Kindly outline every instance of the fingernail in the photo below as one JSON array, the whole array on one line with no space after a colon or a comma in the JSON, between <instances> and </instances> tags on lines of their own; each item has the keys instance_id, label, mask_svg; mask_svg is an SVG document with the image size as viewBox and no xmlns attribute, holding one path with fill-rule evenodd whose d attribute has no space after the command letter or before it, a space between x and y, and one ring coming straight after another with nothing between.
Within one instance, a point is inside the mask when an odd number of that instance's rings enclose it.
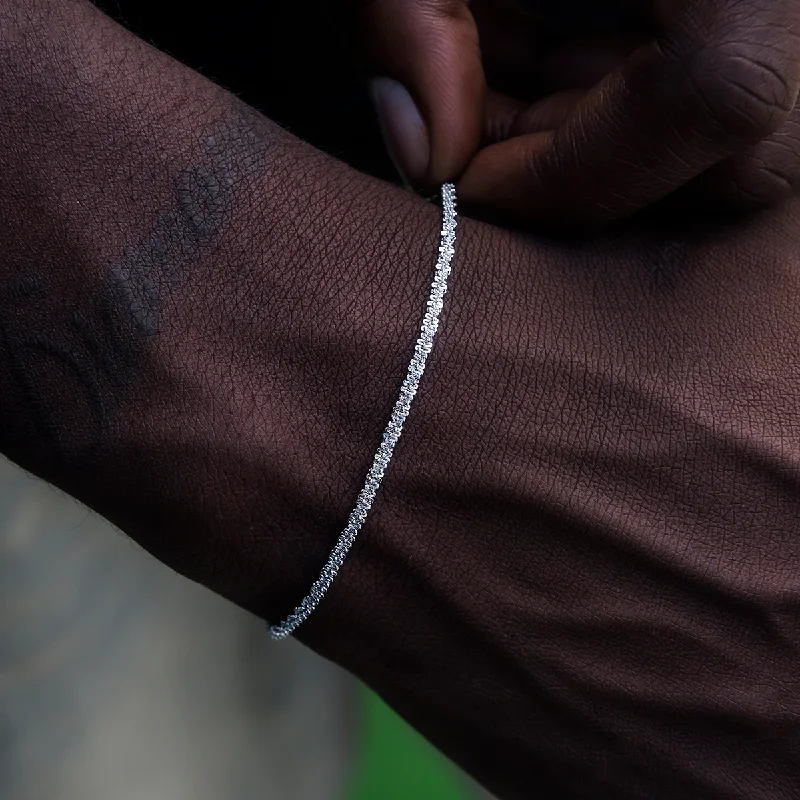
<instances>
[{"instance_id":1,"label":"fingernail","mask_svg":"<svg viewBox=\"0 0 800 800\"><path fill-rule=\"evenodd\" d=\"M430 145L427 127L412 97L402 84L390 78L381 77L373 79L370 86L371 94L386 147L391 158L403 181L408 185L419 184L427 171L430 154Z\"/></svg>"}]
</instances>

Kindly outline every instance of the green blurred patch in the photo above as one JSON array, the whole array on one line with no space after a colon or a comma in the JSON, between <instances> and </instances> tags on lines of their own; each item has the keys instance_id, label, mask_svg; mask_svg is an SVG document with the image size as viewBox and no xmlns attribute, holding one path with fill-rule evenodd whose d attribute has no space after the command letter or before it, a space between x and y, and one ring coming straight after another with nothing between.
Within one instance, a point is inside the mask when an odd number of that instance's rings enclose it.
<instances>
[{"instance_id":1,"label":"green blurred patch","mask_svg":"<svg viewBox=\"0 0 800 800\"><path fill-rule=\"evenodd\" d=\"M358 750L350 789L346 800L468 800L464 780L456 768L402 720L372 692L362 688L360 695L361 727Z\"/></svg>"}]
</instances>

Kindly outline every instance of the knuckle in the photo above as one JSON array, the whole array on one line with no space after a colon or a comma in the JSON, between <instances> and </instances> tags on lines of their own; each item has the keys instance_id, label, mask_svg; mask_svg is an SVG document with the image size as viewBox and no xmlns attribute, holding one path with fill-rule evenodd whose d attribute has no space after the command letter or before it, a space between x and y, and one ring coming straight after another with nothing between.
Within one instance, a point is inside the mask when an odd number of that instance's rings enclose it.
<instances>
[{"instance_id":1,"label":"knuckle","mask_svg":"<svg viewBox=\"0 0 800 800\"><path fill-rule=\"evenodd\" d=\"M753 48L743 44L727 44L720 47L703 49L694 55L688 66L688 73L701 118L709 129L720 132L736 141L751 142L759 141L777 130L790 114L797 96L798 82L796 76L788 74L782 63L775 63L762 51L753 52Z\"/></svg>"}]
</instances>

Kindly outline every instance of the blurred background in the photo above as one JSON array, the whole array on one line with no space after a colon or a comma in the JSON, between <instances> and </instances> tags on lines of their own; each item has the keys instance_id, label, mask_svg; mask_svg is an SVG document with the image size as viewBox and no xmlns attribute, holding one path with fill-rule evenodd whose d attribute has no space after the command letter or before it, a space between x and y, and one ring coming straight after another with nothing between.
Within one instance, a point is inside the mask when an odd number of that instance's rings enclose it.
<instances>
[{"instance_id":1,"label":"blurred background","mask_svg":"<svg viewBox=\"0 0 800 800\"><path fill-rule=\"evenodd\" d=\"M113 527L66 496L0 458L0 796L5 800L386 800L475 800L486 796L349 675L292 641L272 643L262 622L162 566Z\"/></svg>"}]
</instances>

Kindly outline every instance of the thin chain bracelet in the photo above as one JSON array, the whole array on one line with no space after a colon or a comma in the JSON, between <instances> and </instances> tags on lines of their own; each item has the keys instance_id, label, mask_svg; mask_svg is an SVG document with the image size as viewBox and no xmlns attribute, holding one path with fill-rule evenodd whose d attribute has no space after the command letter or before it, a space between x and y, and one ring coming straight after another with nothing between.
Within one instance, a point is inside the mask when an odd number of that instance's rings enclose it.
<instances>
[{"instance_id":1,"label":"thin chain bracelet","mask_svg":"<svg viewBox=\"0 0 800 800\"><path fill-rule=\"evenodd\" d=\"M453 256L456 237L456 193L453 184L444 184L441 190L443 219L435 271L419 337L398 397L362 489L345 527L309 593L283 622L269 627L270 636L277 641L293 633L299 625L309 617L328 591L354 542L371 508L418 389L438 327Z\"/></svg>"}]
</instances>

